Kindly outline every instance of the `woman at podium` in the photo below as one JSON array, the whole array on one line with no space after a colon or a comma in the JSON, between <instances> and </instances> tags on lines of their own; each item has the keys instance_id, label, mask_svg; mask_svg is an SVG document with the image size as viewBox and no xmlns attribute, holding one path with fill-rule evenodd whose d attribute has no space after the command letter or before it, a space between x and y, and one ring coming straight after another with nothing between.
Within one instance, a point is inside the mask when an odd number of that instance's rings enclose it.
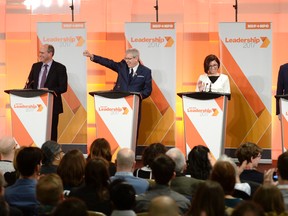
<instances>
[{"instance_id":1,"label":"woman at podium","mask_svg":"<svg viewBox=\"0 0 288 216\"><path fill-rule=\"evenodd\" d=\"M199 76L197 83L195 92L214 92L225 93L230 94L230 86L229 79L227 75L223 74L219 71L220 66L220 62L217 56L212 54L210 54L205 58L204 63L204 72L206 73Z\"/></svg>"}]
</instances>

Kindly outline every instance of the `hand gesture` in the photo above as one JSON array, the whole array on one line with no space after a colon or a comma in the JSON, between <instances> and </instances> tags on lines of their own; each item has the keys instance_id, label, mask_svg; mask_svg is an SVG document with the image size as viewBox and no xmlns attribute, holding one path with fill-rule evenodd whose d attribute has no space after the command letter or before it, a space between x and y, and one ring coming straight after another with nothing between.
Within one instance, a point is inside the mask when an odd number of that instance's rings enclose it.
<instances>
[{"instance_id":1,"label":"hand gesture","mask_svg":"<svg viewBox=\"0 0 288 216\"><path fill-rule=\"evenodd\" d=\"M87 50L86 49L83 53L83 56L89 57L90 58L94 56Z\"/></svg>"}]
</instances>

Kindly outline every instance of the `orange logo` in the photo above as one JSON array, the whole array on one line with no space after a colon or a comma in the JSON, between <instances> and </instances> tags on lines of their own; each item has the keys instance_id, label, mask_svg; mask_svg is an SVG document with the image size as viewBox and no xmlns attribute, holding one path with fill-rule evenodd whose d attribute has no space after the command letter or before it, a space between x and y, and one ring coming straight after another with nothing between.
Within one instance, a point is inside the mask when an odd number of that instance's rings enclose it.
<instances>
[{"instance_id":1,"label":"orange logo","mask_svg":"<svg viewBox=\"0 0 288 216\"><path fill-rule=\"evenodd\" d=\"M216 116L220 113L219 112L216 108L212 108L213 112L212 116Z\"/></svg>"},{"instance_id":2,"label":"orange logo","mask_svg":"<svg viewBox=\"0 0 288 216\"><path fill-rule=\"evenodd\" d=\"M37 104L38 107L37 112L41 112L43 110L43 106L41 104Z\"/></svg>"},{"instance_id":3,"label":"orange logo","mask_svg":"<svg viewBox=\"0 0 288 216\"><path fill-rule=\"evenodd\" d=\"M129 113L129 109L126 107L122 107L123 111L124 112L121 114L126 115Z\"/></svg>"},{"instance_id":4,"label":"orange logo","mask_svg":"<svg viewBox=\"0 0 288 216\"><path fill-rule=\"evenodd\" d=\"M263 43L262 44L260 47L261 48L267 48L269 46L270 42L270 40L266 37L260 37Z\"/></svg>"},{"instance_id":5,"label":"orange logo","mask_svg":"<svg viewBox=\"0 0 288 216\"><path fill-rule=\"evenodd\" d=\"M83 45L85 41L82 37L83 36L76 36L77 41L78 41L76 45L77 46L82 46Z\"/></svg>"},{"instance_id":6,"label":"orange logo","mask_svg":"<svg viewBox=\"0 0 288 216\"><path fill-rule=\"evenodd\" d=\"M166 47L171 47L174 43L174 41L172 37L168 36L165 37L165 38L167 42L165 46Z\"/></svg>"}]
</instances>

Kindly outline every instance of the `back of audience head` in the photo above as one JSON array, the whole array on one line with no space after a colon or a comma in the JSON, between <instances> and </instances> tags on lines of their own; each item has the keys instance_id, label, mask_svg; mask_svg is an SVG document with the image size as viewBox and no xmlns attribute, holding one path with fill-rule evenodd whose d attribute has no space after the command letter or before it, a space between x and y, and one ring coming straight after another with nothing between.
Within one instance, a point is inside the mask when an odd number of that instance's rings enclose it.
<instances>
[{"instance_id":1,"label":"back of audience head","mask_svg":"<svg viewBox=\"0 0 288 216\"><path fill-rule=\"evenodd\" d=\"M265 212L266 213L271 212L275 212L278 214L283 213L285 210L285 206L283 197L281 192L277 187L273 185L268 184L266 185L261 185L256 191L253 196L253 201L261 206Z\"/></svg>"},{"instance_id":2,"label":"back of audience head","mask_svg":"<svg viewBox=\"0 0 288 216\"><path fill-rule=\"evenodd\" d=\"M7 136L5 136L0 139L0 152L1 160L11 160L12 162L14 155L14 151L18 146L18 145L13 137Z\"/></svg>"},{"instance_id":3,"label":"back of audience head","mask_svg":"<svg viewBox=\"0 0 288 216\"><path fill-rule=\"evenodd\" d=\"M279 175L279 182L281 185L283 179L284 180L288 180L288 153L287 151L283 153L278 157L277 164L277 171Z\"/></svg>"},{"instance_id":4,"label":"back of audience head","mask_svg":"<svg viewBox=\"0 0 288 216\"><path fill-rule=\"evenodd\" d=\"M151 216L179 216L179 210L178 206L174 200L171 197L167 196L159 196L152 199L150 204L149 209L148 215Z\"/></svg>"},{"instance_id":5,"label":"back of audience head","mask_svg":"<svg viewBox=\"0 0 288 216\"><path fill-rule=\"evenodd\" d=\"M231 216L265 216L265 214L261 206L252 201L244 201L240 203L234 208L234 210Z\"/></svg>"},{"instance_id":6,"label":"back of audience head","mask_svg":"<svg viewBox=\"0 0 288 216\"><path fill-rule=\"evenodd\" d=\"M160 143L152 143L144 149L142 156L143 165L151 168L153 161L157 156L161 154L165 154L167 150L166 146L164 144Z\"/></svg>"},{"instance_id":7,"label":"back of audience head","mask_svg":"<svg viewBox=\"0 0 288 216\"><path fill-rule=\"evenodd\" d=\"M16 160L17 169L22 177L29 177L39 173L43 156L41 149L37 147L25 147L21 149L17 155Z\"/></svg>"},{"instance_id":8,"label":"back of audience head","mask_svg":"<svg viewBox=\"0 0 288 216\"><path fill-rule=\"evenodd\" d=\"M49 174L41 176L41 177L38 181L36 187L36 196L38 201L43 205L55 206L59 203L64 199L63 194L63 186L61 178L56 174L52 173L54 174Z\"/></svg>"},{"instance_id":9,"label":"back of audience head","mask_svg":"<svg viewBox=\"0 0 288 216\"><path fill-rule=\"evenodd\" d=\"M231 163L227 161L217 161L214 166L211 173L210 179L219 183L222 187L224 191L225 195L231 195L233 192L236 181L236 173L235 169Z\"/></svg>"},{"instance_id":10,"label":"back of audience head","mask_svg":"<svg viewBox=\"0 0 288 216\"><path fill-rule=\"evenodd\" d=\"M186 163L184 154L183 154L179 148L173 148L169 149L166 153L166 155L167 155L174 161L176 166L175 169L176 173L182 173L186 168Z\"/></svg>"},{"instance_id":11,"label":"back of audience head","mask_svg":"<svg viewBox=\"0 0 288 216\"><path fill-rule=\"evenodd\" d=\"M88 158L101 157L102 157L108 161L111 162L112 157L111 148L109 142L104 138L96 138L92 143L90 147L90 157Z\"/></svg>"},{"instance_id":12,"label":"back of audience head","mask_svg":"<svg viewBox=\"0 0 288 216\"><path fill-rule=\"evenodd\" d=\"M110 197L115 209L118 210L129 210L133 209L134 205L135 205L136 195L135 189L131 185L127 183L122 179L115 179L110 185Z\"/></svg>"},{"instance_id":13,"label":"back of audience head","mask_svg":"<svg viewBox=\"0 0 288 216\"><path fill-rule=\"evenodd\" d=\"M63 183L64 189L68 187L75 187L80 185L83 181L85 173L85 169L86 161L81 151L77 149L73 149L75 150L71 150L66 153L65 154L61 160L59 165L57 169L57 173L61 178Z\"/></svg>"},{"instance_id":14,"label":"back of audience head","mask_svg":"<svg viewBox=\"0 0 288 216\"><path fill-rule=\"evenodd\" d=\"M197 179L205 180L209 178L212 167L212 166L209 156L210 158L210 151L208 147L201 145L200 145L193 147L193 149L189 152L188 156L187 167L187 172L193 177Z\"/></svg>"},{"instance_id":15,"label":"back of audience head","mask_svg":"<svg viewBox=\"0 0 288 216\"><path fill-rule=\"evenodd\" d=\"M252 160L260 156L261 156L262 151L263 151L259 146L254 143L250 142L246 142L246 143L240 145L237 149L235 153L237 158L238 158L239 163L242 164L246 159L247 163L252 163ZM256 168L258 164L255 164Z\"/></svg>"},{"instance_id":16,"label":"back of audience head","mask_svg":"<svg viewBox=\"0 0 288 216\"><path fill-rule=\"evenodd\" d=\"M68 198L59 204L57 206L53 212L52 216L88 216L88 213L86 204L81 200L73 197L74 198Z\"/></svg>"},{"instance_id":17,"label":"back of audience head","mask_svg":"<svg viewBox=\"0 0 288 216\"><path fill-rule=\"evenodd\" d=\"M135 158L135 152L128 148L123 148L119 150L117 154L116 165L117 163L117 171L133 171L136 163Z\"/></svg>"},{"instance_id":18,"label":"back of audience head","mask_svg":"<svg viewBox=\"0 0 288 216\"><path fill-rule=\"evenodd\" d=\"M156 183L162 185L167 185L170 181L175 175L175 162L168 156L164 154L161 154L155 158L152 164L152 172Z\"/></svg>"},{"instance_id":19,"label":"back of audience head","mask_svg":"<svg viewBox=\"0 0 288 216\"><path fill-rule=\"evenodd\" d=\"M210 216L221 216L225 214L225 210L224 193L223 189L219 183L214 181L208 180L199 185L196 191L195 195L192 199L191 204L191 206L186 215L187 216L199 216L203 215Z\"/></svg>"},{"instance_id":20,"label":"back of audience head","mask_svg":"<svg viewBox=\"0 0 288 216\"><path fill-rule=\"evenodd\" d=\"M44 157L43 158L43 164L48 165L52 165L54 161L55 164L55 161L58 162L57 165L59 164L60 160L63 157L62 152L63 154L62 150L61 145L56 142L57 141L49 140L44 143L41 148L43 152Z\"/></svg>"}]
</instances>

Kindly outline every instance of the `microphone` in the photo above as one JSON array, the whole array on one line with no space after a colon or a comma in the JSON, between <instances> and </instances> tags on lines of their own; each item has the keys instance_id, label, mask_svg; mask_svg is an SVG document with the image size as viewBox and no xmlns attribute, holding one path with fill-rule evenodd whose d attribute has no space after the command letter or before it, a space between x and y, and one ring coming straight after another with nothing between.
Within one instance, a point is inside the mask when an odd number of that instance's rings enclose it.
<instances>
[{"instance_id":1,"label":"microphone","mask_svg":"<svg viewBox=\"0 0 288 216\"><path fill-rule=\"evenodd\" d=\"M207 92L207 89L208 83L206 83L204 88L204 92Z\"/></svg>"},{"instance_id":2,"label":"microphone","mask_svg":"<svg viewBox=\"0 0 288 216\"><path fill-rule=\"evenodd\" d=\"M212 83L210 83L209 90L209 92L212 92L211 85L212 87Z\"/></svg>"},{"instance_id":3,"label":"microphone","mask_svg":"<svg viewBox=\"0 0 288 216\"><path fill-rule=\"evenodd\" d=\"M31 85L35 82L34 81L33 79L29 84L29 79L27 79L24 89L30 89Z\"/></svg>"}]
</instances>

